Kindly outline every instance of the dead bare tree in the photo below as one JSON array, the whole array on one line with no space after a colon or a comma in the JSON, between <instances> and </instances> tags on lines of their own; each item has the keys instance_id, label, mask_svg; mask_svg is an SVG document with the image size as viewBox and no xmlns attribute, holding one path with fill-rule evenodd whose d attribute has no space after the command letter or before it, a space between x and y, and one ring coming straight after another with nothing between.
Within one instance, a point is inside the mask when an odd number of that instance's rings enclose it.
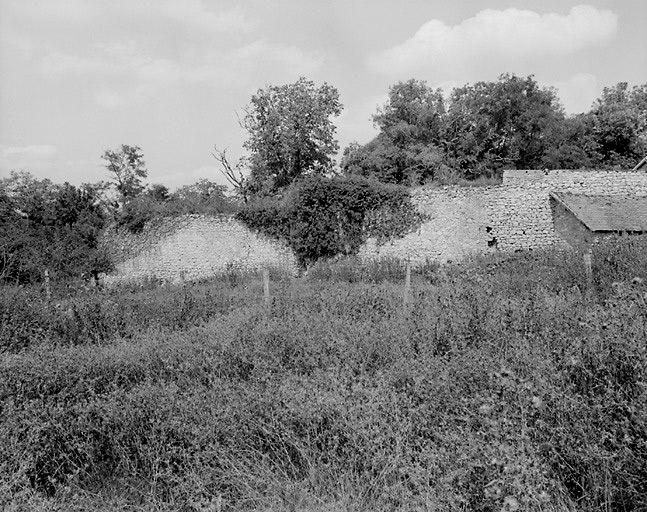
<instances>
[{"instance_id":1,"label":"dead bare tree","mask_svg":"<svg viewBox=\"0 0 647 512\"><path fill-rule=\"evenodd\" d=\"M248 189L248 180L243 171L245 164L244 158L239 159L233 166L226 154L227 149L219 150L215 145L212 155L220 164L220 170L235 191L243 200L246 203L248 199L247 195Z\"/></svg>"}]
</instances>

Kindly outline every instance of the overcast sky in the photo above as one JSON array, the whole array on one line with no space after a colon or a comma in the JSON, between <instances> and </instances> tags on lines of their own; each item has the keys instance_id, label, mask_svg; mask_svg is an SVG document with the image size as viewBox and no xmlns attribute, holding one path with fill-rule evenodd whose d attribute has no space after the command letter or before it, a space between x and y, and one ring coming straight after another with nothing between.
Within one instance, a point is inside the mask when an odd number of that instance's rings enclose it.
<instances>
[{"instance_id":1,"label":"overcast sky","mask_svg":"<svg viewBox=\"0 0 647 512\"><path fill-rule=\"evenodd\" d=\"M585 4L563 0L524 1L428 0L123 0L0 0L0 178L14 169L26 169L38 176L76 183L106 178L99 156L106 149L125 143L142 147L149 170L149 182L165 184L172 188L204 177L220 180L210 149L215 144L239 156L244 135L236 118L259 87L293 81L301 75L338 87L345 112L336 121L341 148L354 140L366 143L375 133L369 117L385 99L390 84L414 77L445 89L481 80L493 80L502 73L533 74L541 84L555 86L568 113L586 111L604 87L624 80L632 84L647 83L647 0L592 0Z\"/></svg>"}]
</instances>

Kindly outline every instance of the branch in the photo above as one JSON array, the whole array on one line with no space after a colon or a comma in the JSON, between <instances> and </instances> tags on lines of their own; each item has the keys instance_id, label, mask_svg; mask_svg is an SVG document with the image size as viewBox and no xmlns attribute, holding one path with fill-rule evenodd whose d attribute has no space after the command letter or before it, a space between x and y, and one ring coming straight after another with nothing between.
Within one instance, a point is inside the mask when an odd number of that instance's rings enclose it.
<instances>
[{"instance_id":1,"label":"branch","mask_svg":"<svg viewBox=\"0 0 647 512\"><path fill-rule=\"evenodd\" d=\"M242 162L240 159L235 166L231 165L226 154L226 149L220 150L214 145L214 150L211 155L220 163L221 167L220 171L237 193L243 198L244 202L247 202L247 187L248 181L241 170Z\"/></svg>"}]
</instances>

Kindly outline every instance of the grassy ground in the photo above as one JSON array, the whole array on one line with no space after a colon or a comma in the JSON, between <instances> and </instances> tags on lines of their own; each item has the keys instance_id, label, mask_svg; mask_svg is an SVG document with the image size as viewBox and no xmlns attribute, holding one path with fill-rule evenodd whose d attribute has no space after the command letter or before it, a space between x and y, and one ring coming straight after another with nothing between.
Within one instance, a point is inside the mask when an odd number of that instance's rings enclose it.
<instances>
[{"instance_id":1,"label":"grassy ground","mask_svg":"<svg viewBox=\"0 0 647 512\"><path fill-rule=\"evenodd\" d=\"M639 278L647 277L647 244L626 239L618 245L599 247L594 255L594 284L590 288L578 254L551 252L481 259L442 269L430 264L413 273L411 304L403 305L404 265L392 260L366 266L351 260L317 266L297 281L273 275L271 305L264 305L260 277L231 275L206 283L176 287L133 287L103 291L55 290L51 302L37 289L0 289L0 506L7 510L199 511L232 510L294 510L637 511L647 509L647 323L647 286Z\"/></svg>"}]
</instances>

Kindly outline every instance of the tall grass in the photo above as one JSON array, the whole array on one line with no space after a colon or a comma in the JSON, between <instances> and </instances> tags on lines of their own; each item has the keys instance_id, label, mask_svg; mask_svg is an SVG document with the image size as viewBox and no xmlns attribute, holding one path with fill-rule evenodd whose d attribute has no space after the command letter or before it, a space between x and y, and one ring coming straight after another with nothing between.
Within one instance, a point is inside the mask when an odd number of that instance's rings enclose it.
<instances>
[{"instance_id":1,"label":"tall grass","mask_svg":"<svg viewBox=\"0 0 647 512\"><path fill-rule=\"evenodd\" d=\"M0 364L0 504L10 510L288 510L530 510L638 511L647 508L647 425L646 286L640 279L647 269L640 243L631 239L616 247L600 247L595 258L595 291L588 291L578 254L548 253L484 259L442 269L429 265L412 276L412 303L403 306L403 266L396 261L367 265L343 261L320 266L300 280L273 280L271 305L263 304L261 279L255 276L174 288L125 289L83 294L68 298L76 317L45 303L39 310L37 292L17 289L2 298L4 333L13 333Z\"/></svg>"}]
</instances>

